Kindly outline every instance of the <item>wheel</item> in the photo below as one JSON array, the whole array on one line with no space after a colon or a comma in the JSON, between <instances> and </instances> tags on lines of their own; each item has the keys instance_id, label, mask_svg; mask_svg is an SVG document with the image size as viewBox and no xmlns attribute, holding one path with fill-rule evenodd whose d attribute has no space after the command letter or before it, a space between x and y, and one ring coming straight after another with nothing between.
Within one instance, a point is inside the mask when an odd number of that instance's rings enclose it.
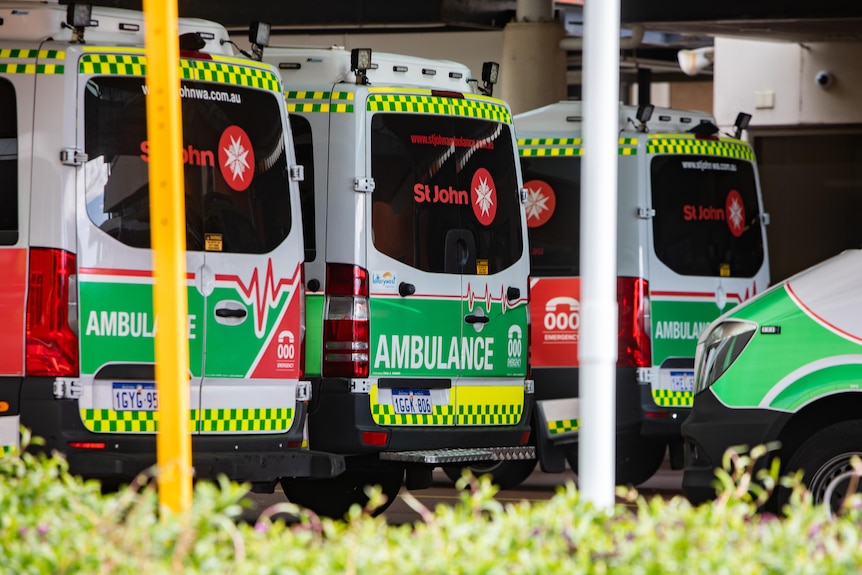
<instances>
[{"instance_id":1,"label":"wheel","mask_svg":"<svg viewBox=\"0 0 862 575\"><path fill-rule=\"evenodd\" d=\"M851 462L853 456L862 457L862 420L852 420L837 423L821 430L813 435L800 446L790 457L784 474L803 470L802 481L809 491L814 502L828 504L833 511L837 511L848 493L853 477ZM789 501L791 490L779 486L778 493L779 510ZM856 492L862 492L859 478L855 478L856 484Z\"/></svg>"},{"instance_id":2,"label":"wheel","mask_svg":"<svg viewBox=\"0 0 862 575\"><path fill-rule=\"evenodd\" d=\"M629 485L636 486L650 479L660 467L664 459L667 447L666 442L646 439L640 436L618 436L616 448L615 479L616 485ZM579 457L577 447L567 450L567 459L572 470L577 474Z\"/></svg>"},{"instance_id":3,"label":"wheel","mask_svg":"<svg viewBox=\"0 0 862 575\"><path fill-rule=\"evenodd\" d=\"M532 473L536 466L537 459L523 460L499 461L484 463L477 463L466 467L475 476L490 475L493 483L503 489L512 489L518 486ZM452 481L456 481L461 478L464 467L454 466L444 466L443 470Z\"/></svg>"},{"instance_id":4,"label":"wheel","mask_svg":"<svg viewBox=\"0 0 862 575\"><path fill-rule=\"evenodd\" d=\"M340 475L333 478L323 479L282 480L281 484L285 494L290 501L314 511L317 515L338 519L342 519L354 503L363 507L367 506L369 500L364 488L369 485L380 485L386 500L383 505L373 510L372 515L376 516L384 512L397 497L404 480L404 468L380 468L378 469L348 469Z\"/></svg>"}]
</instances>

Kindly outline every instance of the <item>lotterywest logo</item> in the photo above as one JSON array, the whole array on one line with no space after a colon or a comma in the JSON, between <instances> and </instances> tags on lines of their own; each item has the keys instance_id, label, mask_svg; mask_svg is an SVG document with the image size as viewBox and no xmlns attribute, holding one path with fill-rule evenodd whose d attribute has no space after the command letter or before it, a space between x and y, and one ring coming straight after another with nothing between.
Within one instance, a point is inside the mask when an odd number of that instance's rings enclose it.
<instances>
[{"instance_id":1,"label":"lotterywest logo","mask_svg":"<svg viewBox=\"0 0 862 575\"><path fill-rule=\"evenodd\" d=\"M724 207L720 207L688 204L683 206L683 217L685 221L726 221L729 229L733 236L740 237L745 230L745 210L741 195L735 190L731 190L727 195Z\"/></svg>"}]
</instances>

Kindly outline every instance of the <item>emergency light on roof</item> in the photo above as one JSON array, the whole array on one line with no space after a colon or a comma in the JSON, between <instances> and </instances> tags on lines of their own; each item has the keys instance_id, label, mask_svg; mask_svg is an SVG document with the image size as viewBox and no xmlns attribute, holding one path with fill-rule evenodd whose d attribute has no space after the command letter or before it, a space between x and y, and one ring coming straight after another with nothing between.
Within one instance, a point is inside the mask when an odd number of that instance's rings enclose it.
<instances>
[{"instance_id":1,"label":"emergency light on roof","mask_svg":"<svg viewBox=\"0 0 862 575\"><path fill-rule=\"evenodd\" d=\"M68 5L67 10L67 15L65 25L73 30L72 42L79 43L84 43L84 31L86 27L91 25L92 11L92 6L88 4L79 4L73 3Z\"/></svg>"},{"instance_id":2,"label":"emergency light on roof","mask_svg":"<svg viewBox=\"0 0 862 575\"><path fill-rule=\"evenodd\" d=\"M367 70L372 69L372 64L371 60L372 50L369 48L356 48L351 50L350 61L350 68L356 77L356 83L362 85L367 84Z\"/></svg>"},{"instance_id":3,"label":"emergency light on roof","mask_svg":"<svg viewBox=\"0 0 862 575\"><path fill-rule=\"evenodd\" d=\"M752 115L744 112L739 112L736 118L734 125L735 129L735 133L734 137L738 139L741 135L743 130L747 129L751 119Z\"/></svg>"},{"instance_id":4,"label":"emergency light on roof","mask_svg":"<svg viewBox=\"0 0 862 575\"><path fill-rule=\"evenodd\" d=\"M258 21L256 22L252 22L249 29L249 40L255 60L260 61L262 60L263 48L269 45L271 26L267 23Z\"/></svg>"},{"instance_id":5,"label":"emergency light on roof","mask_svg":"<svg viewBox=\"0 0 862 575\"><path fill-rule=\"evenodd\" d=\"M499 67L499 63L489 61L484 63L483 62L482 75L482 81L483 85L478 90L483 94L489 96L493 95L493 86L498 82Z\"/></svg>"}]
</instances>

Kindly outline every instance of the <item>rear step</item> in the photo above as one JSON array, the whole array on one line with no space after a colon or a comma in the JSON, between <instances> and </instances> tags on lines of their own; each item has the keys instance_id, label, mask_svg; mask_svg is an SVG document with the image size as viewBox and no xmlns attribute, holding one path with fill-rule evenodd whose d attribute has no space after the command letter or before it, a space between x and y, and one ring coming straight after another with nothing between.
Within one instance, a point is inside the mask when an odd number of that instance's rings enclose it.
<instances>
[{"instance_id":1,"label":"rear step","mask_svg":"<svg viewBox=\"0 0 862 575\"><path fill-rule=\"evenodd\" d=\"M535 459L535 446L519 446L515 447L473 448L454 448L392 452L384 452L379 455L382 460L413 463L436 464L469 463L475 462L521 460Z\"/></svg>"}]
</instances>

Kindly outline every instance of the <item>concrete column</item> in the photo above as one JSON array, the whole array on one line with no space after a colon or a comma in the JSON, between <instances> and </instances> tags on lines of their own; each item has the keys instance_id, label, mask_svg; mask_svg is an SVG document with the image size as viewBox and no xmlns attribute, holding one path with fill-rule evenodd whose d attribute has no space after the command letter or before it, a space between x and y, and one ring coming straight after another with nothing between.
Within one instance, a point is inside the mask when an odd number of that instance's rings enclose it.
<instances>
[{"instance_id":1,"label":"concrete column","mask_svg":"<svg viewBox=\"0 0 862 575\"><path fill-rule=\"evenodd\" d=\"M562 24L552 20L539 22L518 21L507 24L503 31L503 44L499 91L497 95L507 101L515 114L533 109L565 99L567 95L566 68L566 53L559 45L565 34Z\"/></svg>"}]
</instances>

